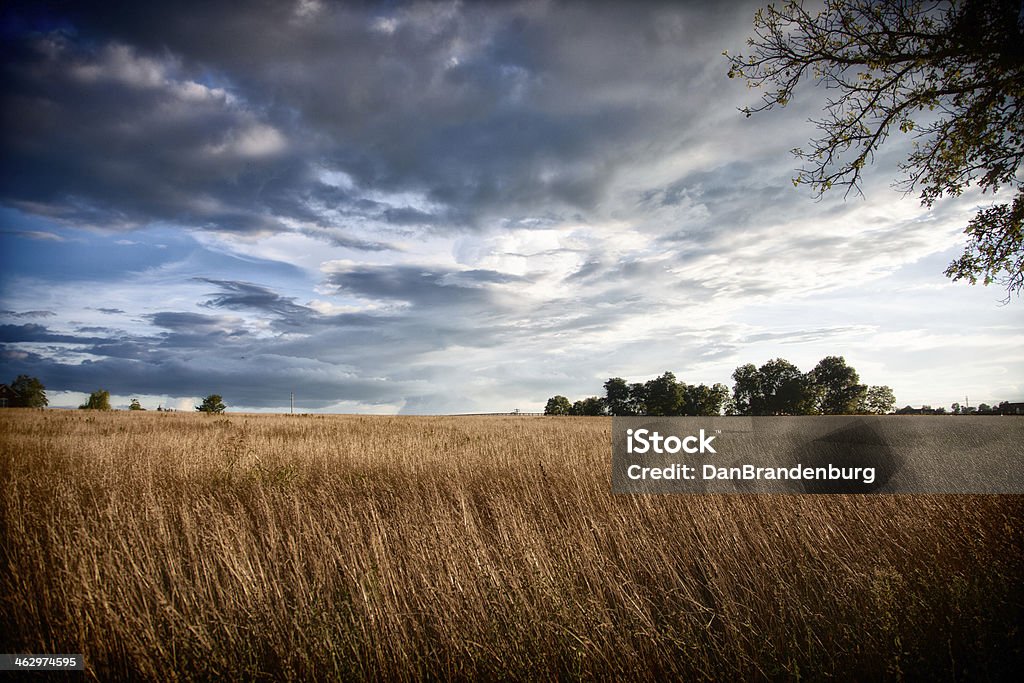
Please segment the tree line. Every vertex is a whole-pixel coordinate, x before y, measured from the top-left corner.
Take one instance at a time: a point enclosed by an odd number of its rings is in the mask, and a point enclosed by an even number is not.
[[[670,370],[656,378],[643,383],[630,383],[620,377],[609,378],[604,384],[605,396],[593,396],[573,402],[561,395],[551,396],[545,407],[545,415],[614,416],[712,416],[720,414],[754,416],[799,415],[884,414],[893,412],[896,402],[892,389],[887,386],[868,386],[860,383],[859,374],[840,356],[829,356],[821,360],[810,372],[801,372],[797,366],[782,358],[773,359],[758,367],[750,363],[737,367],[731,376],[734,382],[731,392],[726,384],[688,384],[678,380]]]
[[[38,378],[22,374],[8,385],[12,392],[13,400],[6,404],[10,407],[44,408],[49,404],[45,386]],[[84,404],[78,405],[78,409],[108,411],[113,409],[110,403],[110,391],[99,389],[90,393]],[[199,406],[194,407],[199,412],[218,414],[224,412],[227,407],[219,394],[210,394],[204,398]],[[138,398],[132,398],[129,405],[128,410],[133,411],[145,411]]]
[[[110,395],[108,391],[100,389],[91,393],[85,404],[80,405],[78,409],[112,410],[109,400]],[[211,394],[203,399],[201,405],[195,407],[196,411],[207,413],[218,414],[224,412],[226,408],[221,396],[216,394]],[[128,410],[133,411],[142,411],[146,410],[137,398],[132,398],[129,405]],[[169,409],[164,409],[158,405],[157,411],[162,412]]]

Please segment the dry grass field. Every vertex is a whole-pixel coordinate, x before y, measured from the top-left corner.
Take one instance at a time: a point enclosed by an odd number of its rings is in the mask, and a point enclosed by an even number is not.
[[[86,677],[103,680],[282,679],[631,679],[891,678],[994,679],[1009,677],[1023,662],[1024,503],[1020,496],[612,496],[609,489],[610,420],[600,418],[271,416],[0,410],[0,652],[85,653]]]

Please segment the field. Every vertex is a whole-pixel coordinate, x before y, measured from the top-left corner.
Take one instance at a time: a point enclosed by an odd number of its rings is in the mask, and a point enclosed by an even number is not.
[[[602,418],[267,416],[0,410],[0,652],[84,653],[89,680],[267,679],[631,679],[888,678],[997,679],[1010,677],[1023,663],[1024,500],[1019,496],[613,496],[610,492],[610,421]]]

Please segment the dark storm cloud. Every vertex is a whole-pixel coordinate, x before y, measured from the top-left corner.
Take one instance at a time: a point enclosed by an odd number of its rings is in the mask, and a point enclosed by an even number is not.
[[[154,335],[130,334],[121,329],[98,326],[77,326],[74,334],[57,332],[38,324],[10,325],[0,325],[0,343],[46,343],[71,346],[77,351],[103,356],[136,357],[145,353],[160,352],[173,348],[187,348],[197,350],[207,350],[223,343],[237,343],[248,338],[249,334],[239,319],[184,312],[161,312],[145,316],[153,325],[164,330]]]
[[[219,287],[221,292],[209,295],[213,297],[201,305],[212,308],[224,308],[236,310],[254,310],[291,319],[303,319],[316,316],[316,312],[309,308],[295,303],[293,298],[283,297],[265,287],[245,282],[218,280],[205,278],[196,279]]]
[[[267,169],[252,163],[274,155],[275,133],[229,102],[227,95],[179,79],[174,65],[137,55],[131,47],[115,45],[93,55],[64,35],[32,39],[18,55],[7,55],[8,86],[4,93],[3,149],[6,157],[0,197],[10,206],[66,222],[112,228],[131,228],[162,220],[235,231],[275,230],[281,227],[277,219],[262,210],[255,192]],[[275,170],[283,173],[289,169],[280,164]]]
[[[0,310],[0,316],[15,318],[44,318],[57,316],[55,312],[47,310],[35,310],[18,312],[10,310]]]
[[[238,355],[255,341],[251,332],[245,326],[242,320],[223,316],[210,316],[187,312],[161,312],[147,316],[152,324],[165,330],[149,342],[158,350],[174,349],[187,352],[204,353],[214,352]]]
[[[75,328],[75,332],[82,333],[103,334],[110,335],[117,334],[121,331],[114,328],[102,326],[94,326],[90,325],[86,326],[80,325]]]
[[[175,332],[206,333],[216,331],[222,331],[230,319],[223,316],[214,316],[188,312],[177,312],[165,311],[146,316],[154,325]]]
[[[160,221],[238,232],[284,231],[288,220],[325,228],[374,220],[396,228],[416,226],[439,230],[478,225],[494,217],[513,221],[542,210],[554,215],[595,211],[621,166],[650,152],[652,130],[671,138],[687,108],[685,79],[697,72],[681,47],[725,20],[700,6],[648,5],[643,12],[613,2],[595,12],[591,3],[411,4],[277,3],[244,6],[223,2],[137,4],[113,2],[50,6],[16,3],[5,10],[3,157],[5,161],[0,200],[21,210],[76,223],[125,228]],[[353,185],[331,193],[319,180],[323,170],[344,172]],[[351,235],[328,239],[349,248],[375,250],[387,244]]]
[[[344,231],[333,228],[324,228],[310,229],[302,229],[302,233],[312,238],[321,240],[339,247],[369,252],[396,251],[401,251],[397,246],[384,242],[363,240],[346,235]]]
[[[76,334],[60,334],[38,324],[0,326],[0,341],[10,343],[0,361],[2,368],[38,374],[54,390],[91,391],[99,385],[117,394],[201,395],[216,390],[237,405],[274,407],[296,386],[301,388],[300,405],[315,410],[344,400],[369,405],[400,405],[411,395],[426,400],[437,388],[431,367],[418,364],[420,357],[453,346],[485,348],[497,347],[514,337],[512,309],[489,289],[519,281],[514,277],[487,270],[364,267],[334,276],[337,282],[366,296],[391,301],[413,301],[417,306],[399,316],[388,312],[320,314],[264,286],[248,282],[200,278],[217,289],[197,302],[212,308],[259,315],[259,320],[286,334],[254,334],[252,322],[240,317],[184,311],[162,311],[142,316],[157,329],[148,335],[89,325],[79,326]],[[29,342],[53,344],[43,352],[16,346]],[[90,357],[85,363],[66,360],[67,350]],[[400,369],[392,364],[396,354],[406,359]],[[434,315],[439,306],[449,315]]]
[[[397,225],[432,225],[438,223],[438,217],[432,214],[411,208],[406,207],[404,208],[392,208],[386,209],[383,213],[385,220],[390,223]]]
[[[249,332],[241,326],[241,320],[181,312],[162,312],[147,316],[151,323],[164,330],[152,335],[131,334],[120,329],[94,326],[81,326],[72,334],[54,332],[40,325],[0,325],[0,343],[49,343],[54,353],[66,349],[99,357],[153,360],[168,358],[170,353],[178,351],[205,353],[225,348],[235,352],[251,339]]]
[[[229,406],[272,407],[287,403],[289,392],[298,388],[299,406],[315,410],[343,400],[371,404],[387,403],[410,390],[406,384],[331,375],[316,367],[285,366],[280,358],[260,357],[255,359],[264,370],[259,373],[259,382],[252,382],[252,373],[226,362],[216,365],[197,359],[168,356],[147,359],[143,362],[130,358],[113,357],[73,364],[59,362],[34,353],[19,352],[13,355],[0,350],[0,373],[18,372],[44,378],[48,388],[88,393],[101,387],[117,395],[139,395],[202,396],[214,391],[222,395]]]
[[[344,292],[371,299],[406,302],[419,306],[442,307],[495,303],[499,297],[492,285],[501,285],[523,281],[520,277],[489,270],[475,270],[461,271],[404,265],[400,266],[359,266],[330,274],[327,281]]]
[[[300,405],[312,410],[343,401],[372,404],[400,401],[410,388],[401,382],[364,379],[319,360],[316,346],[279,355],[276,346],[287,352],[287,343],[254,337],[240,318],[178,311],[164,311],[145,316],[159,331],[152,335],[134,335],[112,328],[106,337],[59,334],[39,325],[0,325],[0,343],[19,344],[29,342],[54,344],[41,353],[14,345],[0,348],[0,373],[27,373],[44,378],[48,387],[55,390],[90,392],[100,386],[118,395],[147,394],[178,396],[193,396],[218,391],[233,405],[271,407],[282,404],[291,389],[300,388]],[[388,318],[352,314],[329,317],[328,337],[336,340],[348,334],[369,334],[381,341],[377,328],[388,325]],[[81,363],[65,360],[66,349],[93,356]],[[272,297],[249,294],[246,303],[267,303]],[[344,351],[349,360],[361,361],[351,348]],[[270,309],[291,311],[279,303],[270,303]]]
[[[53,332],[43,325],[35,324],[13,325],[0,325],[0,343],[35,342],[41,342],[83,344],[94,343],[103,339],[92,337],[81,337]]]

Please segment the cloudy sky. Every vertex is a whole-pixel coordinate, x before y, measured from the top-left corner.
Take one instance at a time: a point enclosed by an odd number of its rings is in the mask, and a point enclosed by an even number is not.
[[[864,198],[829,196],[820,201],[791,182],[797,162],[787,151],[806,142],[825,93],[808,88],[786,109],[746,119],[736,108],[756,101],[758,93],[729,78],[722,51],[742,52],[756,5],[739,3],[344,3],[236,2],[13,4],[2,10],[3,93],[0,206],[0,381],[25,372],[44,380],[53,406],[76,406],[90,390],[108,388],[116,406],[138,396],[145,407],[193,405],[201,395],[220,392],[231,409],[283,410],[293,390],[302,411],[420,413],[537,410],[556,392],[576,399],[599,392],[610,375],[641,382],[669,369],[686,382],[726,382],[737,365],[783,356],[807,371],[824,355],[844,355],[868,384],[890,384],[901,404],[1024,400],[1024,310],[1019,299],[1001,306],[1002,290],[949,282],[941,273],[962,248],[962,228],[985,197],[971,194],[926,208],[891,187],[910,140],[894,140],[867,173]]]

